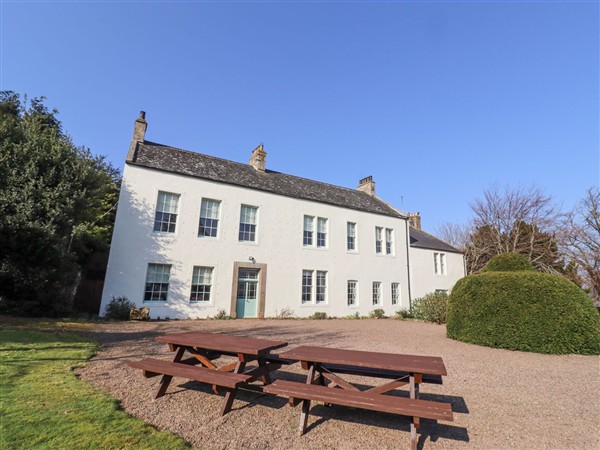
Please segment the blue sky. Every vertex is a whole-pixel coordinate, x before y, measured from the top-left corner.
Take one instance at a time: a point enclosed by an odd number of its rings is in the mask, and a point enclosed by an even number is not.
[[[470,217],[469,202],[493,184],[517,186],[535,184],[571,208],[588,187],[599,185],[599,2],[393,2],[148,2],[140,1],[66,2],[1,0],[1,88],[34,97],[45,95],[49,106],[58,108],[63,125],[78,145],[84,145],[122,168],[135,120],[141,109],[147,112],[149,140],[246,163],[253,148],[264,142],[269,169],[352,188],[365,176],[373,175],[379,196],[406,211],[421,211],[424,228],[433,232],[441,222],[464,222]]]

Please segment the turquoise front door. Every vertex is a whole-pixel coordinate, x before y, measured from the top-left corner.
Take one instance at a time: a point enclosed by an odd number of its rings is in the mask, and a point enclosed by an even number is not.
[[[258,279],[259,269],[252,269],[240,268],[238,275],[236,314],[236,318],[257,318],[258,294]]]

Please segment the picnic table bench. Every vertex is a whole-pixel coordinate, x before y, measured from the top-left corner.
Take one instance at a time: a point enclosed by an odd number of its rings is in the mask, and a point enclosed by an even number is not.
[[[287,342],[260,339],[203,332],[189,332],[156,337],[156,341],[166,343],[171,351],[176,352],[172,362],[154,359],[147,359],[129,362],[129,366],[143,370],[146,377],[162,376],[155,399],[165,394],[173,377],[179,377],[209,384],[213,386],[213,391],[217,392],[218,387],[225,389],[226,393],[220,415],[226,415],[231,409],[237,390],[241,386],[259,379],[266,385],[270,383],[270,372],[279,368],[285,362],[280,362],[279,358],[269,354],[272,350],[286,346]],[[238,360],[218,367],[213,361],[224,356],[235,356]],[[246,370],[247,363],[255,361],[259,363],[257,367]],[[190,357],[182,359],[186,353],[190,353]]]
[[[447,373],[441,358],[436,357],[357,351],[309,346],[304,346],[281,353],[279,357],[300,361],[303,368],[308,370],[306,383],[277,380],[264,388],[265,392],[288,397],[291,407],[302,403],[299,431],[302,435],[306,429],[311,401],[320,401],[326,404],[333,404],[408,416],[412,417],[411,426],[411,448],[416,449],[416,430],[420,424],[420,418],[453,421],[451,405],[447,403],[428,401],[419,399],[419,385],[424,382],[441,383],[441,376]],[[362,391],[356,386],[340,377],[340,373],[390,379],[387,383]],[[408,384],[410,388],[409,398],[385,395],[383,394]]]

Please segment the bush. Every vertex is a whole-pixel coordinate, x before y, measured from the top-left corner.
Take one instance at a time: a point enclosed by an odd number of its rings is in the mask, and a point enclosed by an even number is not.
[[[316,312],[309,316],[309,319],[316,320],[322,320],[327,319],[327,314],[324,312]]]
[[[134,302],[129,301],[127,297],[123,296],[115,297],[113,295],[112,299],[105,309],[105,318],[113,320],[129,320],[130,314],[130,310],[136,306]]]
[[[219,309],[217,313],[213,318],[213,319],[218,320],[227,320],[232,319],[232,317],[226,313],[225,309]]]
[[[447,319],[447,336],[454,339],[485,346],[550,354],[600,354],[600,316],[585,292],[569,281],[559,276],[531,271],[511,272],[485,272],[463,278],[455,285],[449,300]]]
[[[442,324],[446,322],[446,315],[448,300],[448,295],[444,292],[434,292],[428,294],[423,297],[415,299],[412,304],[412,315],[417,319],[435,323]]]
[[[504,253],[495,256],[488,262],[483,270],[484,272],[495,271],[533,271],[535,270],[530,261],[520,254],[512,253]]]
[[[406,309],[401,309],[395,312],[396,319],[402,320],[409,319],[415,318],[414,317],[410,310]]]
[[[379,308],[377,308],[369,313],[369,318],[381,319],[387,317],[385,316],[385,312],[383,309]]]

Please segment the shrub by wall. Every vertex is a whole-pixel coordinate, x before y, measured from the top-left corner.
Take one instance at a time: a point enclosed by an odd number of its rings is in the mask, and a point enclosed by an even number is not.
[[[600,315],[587,295],[573,283],[559,276],[530,271],[512,272],[485,272],[463,278],[455,285],[449,298],[447,317],[447,337],[466,342],[492,347],[552,354],[600,354]]]
[[[423,297],[415,299],[412,304],[412,308],[411,312],[414,318],[430,322],[441,324],[446,323],[446,318],[448,299],[448,295],[444,292],[435,292],[427,294]]]
[[[531,271],[535,270],[530,261],[522,255],[514,253],[504,253],[495,256],[487,263],[483,271],[522,271],[524,270]]]

